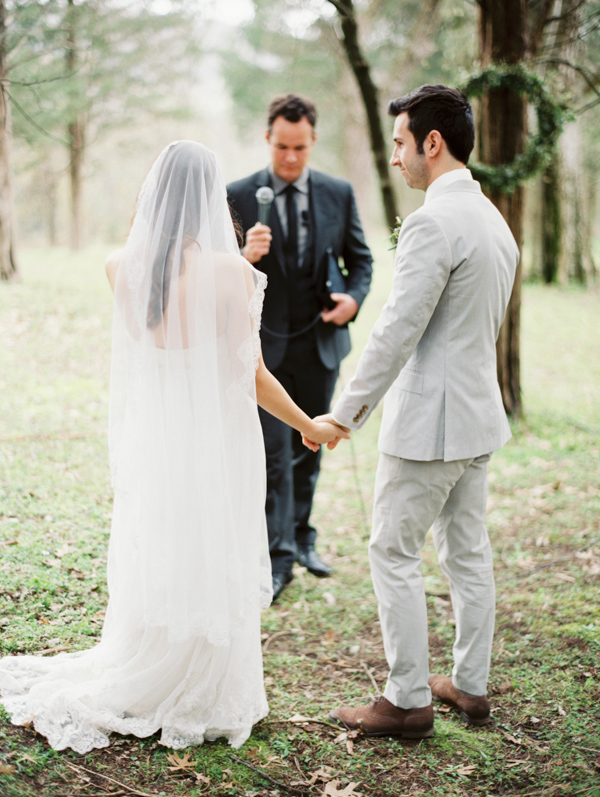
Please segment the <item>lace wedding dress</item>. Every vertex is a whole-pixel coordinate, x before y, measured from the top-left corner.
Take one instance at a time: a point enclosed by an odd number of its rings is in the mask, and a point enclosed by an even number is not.
[[[0,692],[14,724],[32,724],[57,749],[71,748],[80,753],[108,745],[110,732],[147,736],[161,730],[161,743],[177,749],[225,736],[235,748],[247,740],[253,725],[267,714],[260,641],[260,609],[271,601],[271,577],[264,509],[265,491],[264,447],[256,403],[254,378],[259,352],[258,332],[266,278],[240,257],[226,201],[225,187],[211,152],[192,142],[174,142],[159,156],[142,188],[134,221],[116,276],[109,433],[114,507],[108,558],[109,601],[100,643],[87,651],[53,656],[11,656],[0,659]]]

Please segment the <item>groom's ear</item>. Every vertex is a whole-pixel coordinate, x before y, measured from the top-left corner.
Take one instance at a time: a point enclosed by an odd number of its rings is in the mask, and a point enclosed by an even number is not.
[[[424,142],[423,148],[426,155],[430,157],[436,157],[441,151],[444,140],[440,132],[434,129],[430,131]]]

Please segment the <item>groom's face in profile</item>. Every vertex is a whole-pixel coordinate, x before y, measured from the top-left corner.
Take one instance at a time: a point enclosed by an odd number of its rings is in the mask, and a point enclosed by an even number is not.
[[[417,143],[409,127],[409,116],[407,112],[403,112],[396,117],[393,130],[394,148],[390,161],[390,165],[399,167],[408,186],[417,189],[426,190],[429,183],[429,176],[427,170],[427,160],[424,152],[419,153]]]
[[[273,122],[270,129],[265,135],[270,148],[272,165],[274,173],[283,180],[289,183],[295,182],[300,176],[309,159],[312,147],[316,140],[316,132],[306,117],[302,117],[298,122],[291,122],[279,115]]]

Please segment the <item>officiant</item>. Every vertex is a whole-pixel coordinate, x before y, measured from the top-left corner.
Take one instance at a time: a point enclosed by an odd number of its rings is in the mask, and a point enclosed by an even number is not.
[[[307,167],[317,136],[315,106],[309,99],[293,93],[275,97],[268,108],[268,123],[265,135],[271,157],[269,166],[228,186],[229,203],[244,232],[243,256],[268,276],[261,331],[262,352],[266,365],[310,418],[328,411],[342,360],[351,348],[348,324],[354,320],[369,290],[372,272],[372,257],[364,238],[351,183]],[[302,446],[300,435],[261,409],[260,413],[267,458],[267,489],[266,510],[275,600],[293,577],[292,568],[296,560],[317,577],[329,576],[331,569],[321,558],[315,548],[317,532],[309,521],[320,464],[320,452],[315,453]]]

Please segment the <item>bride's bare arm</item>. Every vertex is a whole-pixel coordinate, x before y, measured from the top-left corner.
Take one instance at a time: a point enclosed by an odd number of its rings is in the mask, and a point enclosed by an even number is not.
[[[350,434],[332,423],[316,423],[296,405],[276,378],[267,370],[261,355],[256,375],[256,381],[257,403],[265,410],[301,433],[312,445],[305,442],[311,450],[318,450],[318,444],[330,443],[340,438],[350,439]]]
[[[106,273],[112,290],[114,294],[114,291],[116,278],[122,255],[124,249],[118,249],[109,254],[105,262]]]

